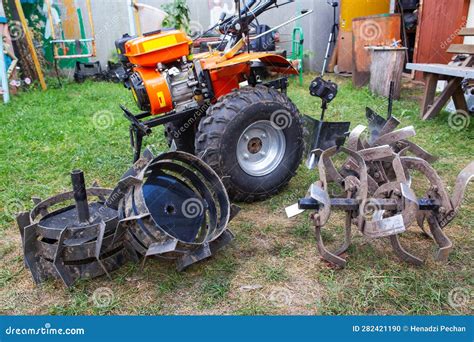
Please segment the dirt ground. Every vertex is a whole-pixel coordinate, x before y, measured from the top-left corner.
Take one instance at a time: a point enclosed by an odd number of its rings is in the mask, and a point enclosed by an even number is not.
[[[77,167],[84,169],[89,180],[98,180],[104,186],[112,187],[130,162],[126,123],[122,121],[116,107],[117,102],[128,102],[130,94],[116,84],[86,83],[81,85],[69,84],[63,89],[53,89],[45,93],[36,92],[18,97],[0,116],[0,137],[3,145],[0,169],[0,199],[2,203],[0,226],[0,314],[67,315],[111,314],[166,315],[278,315],[423,314],[473,314],[474,267],[474,197],[471,189],[456,220],[445,229],[455,246],[448,263],[442,264],[433,262],[434,244],[415,226],[403,235],[402,243],[428,259],[423,267],[410,266],[396,258],[386,240],[369,240],[354,230],[355,238],[347,254],[348,266],[343,270],[336,270],[321,259],[316,249],[313,231],[307,212],[292,220],[285,217],[284,208],[304,196],[310,184],[317,179],[317,174],[302,167],[287,189],[272,199],[257,204],[242,204],[242,211],[229,226],[236,238],[232,244],[210,259],[178,274],[173,264],[165,261],[148,260],[143,269],[138,265],[129,263],[108,277],[80,281],[68,290],[58,281],[49,281],[40,286],[35,285],[23,261],[20,236],[12,214],[17,209],[31,209],[30,196],[47,197],[69,188],[68,171]],[[420,122],[417,103],[423,88],[417,85],[405,84],[401,101],[395,101],[395,116],[402,118],[402,126],[414,125],[418,133],[414,141],[441,157],[435,166],[451,190],[456,176],[474,156],[472,123],[460,131],[449,128],[447,112],[430,122]],[[339,98],[331,105],[328,117],[336,121],[344,119],[356,124],[365,124],[365,107],[370,106],[380,112],[386,111],[386,100],[372,95],[367,89],[354,89],[348,80],[336,78],[340,88]],[[307,88],[292,84],[290,95],[301,111],[317,117],[319,102],[309,96]],[[114,115],[108,130],[98,131],[91,122],[99,110]],[[326,228],[329,240],[335,242],[335,233],[339,238],[344,219],[336,213]],[[160,130],[149,142],[160,148],[166,147]],[[312,75],[306,75],[304,84],[309,84]]]

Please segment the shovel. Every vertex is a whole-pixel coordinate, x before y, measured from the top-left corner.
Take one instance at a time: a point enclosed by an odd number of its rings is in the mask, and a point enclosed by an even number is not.
[[[321,77],[317,77],[310,85],[310,93],[311,95],[322,99],[322,112],[320,120],[314,119],[306,115],[304,117],[304,124],[307,130],[306,145],[309,148],[306,163],[307,169],[314,169],[317,165],[319,161],[319,157],[312,151],[317,150],[325,150],[337,145],[341,145],[341,139],[345,140],[345,138],[350,128],[350,122],[325,122],[325,114],[329,103],[336,97],[338,89],[337,84],[330,81],[324,81]]]

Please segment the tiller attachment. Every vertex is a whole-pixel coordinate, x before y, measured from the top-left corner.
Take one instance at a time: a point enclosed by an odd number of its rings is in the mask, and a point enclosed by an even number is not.
[[[61,279],[66,286],[71,286],[78,278],[92,278],[106,274],[120,267],[127,260],[123,240],[123,234],[118,231],[118,216],[116,202],[120,199],[118,194],[111,198],[112,190],[100,188],[95,185],[86,190],[83,172],[76,170],[71,173],[73,191],[54,196],[46,200],[34,199],[36,205],[31,212],[20,213],[17,218],[21,234],[26,265],[31,271],[34,281],[38,284],[49,278]],[[89,203],[88,197],[96,197],[97,201]],[[76,204],[69,205],[72,199]]]
[[[119,186],[125,194],[119,209],[122,226],[126,231],[126,240],[133,248],[136,258],[158,257],[177,261],[177,269],[181,271],[193,264],[209,257],[233,240],[233,235],[227,228],[229,221],[238,213],[239,208],[231,206],[226,190],[216,173],[206,164],[192,155],[182,152],[168,152],[154,158],[148,154],[137,162],[132,170],[120,181]]]
[[[322,258],[339,267],[343,267],[347,264],[342,254],[346,252],[351,242],[352,225],[356,225],[359,231],[368,238],[389,238],[395,254],[403,260],[416,265],[423,265],[423,260],[401,246],[400,237],[416,221],[426,234],[432,238],[438,246],[435,261],[446,261],[452,249],[452,243],[442,229],[454,219],[460,207],[467,185],[474,176],[474,162],[470,163],[459,175],[452,196],[448,195],[444,183],[430,163],[437,159],[418,146],[407,140],[415,135],[413,127],[395,130],[400,123],[392,116],[387,121],[368,109],[370,134],[367,138],[362,135],[366,128],[362,126],[356,127],[349,136],[347,147],[335,146],[324,151],[318,150],[311,151],[319,160],[318,164],[320,179],[310,187],[307,197],[299,201],[299,210],[316,210],[312,217],[316,231],[317,246]],[[344,211],[346,215],[345,226],[345,240],[337,251],[330,251],[324,243],[321,231],[329,220],[332,209]],[[422,175],[430,185],[423,198],[418,198],[412,189],[413,177]],[[342,168],[338,171],[332,159],[339,154],[344,154],[348,156]],[[429,231],[425,229],[424,222],[428,223]]]

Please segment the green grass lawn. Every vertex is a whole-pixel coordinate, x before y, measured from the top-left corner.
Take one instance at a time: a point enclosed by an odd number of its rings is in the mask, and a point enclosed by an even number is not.
[[[284,192],[265,202],[242,206],[242,211],[230,226],[237,238],[232,244],[213,258],[195,266],[183,273],[176,273],[173,265],[166,262],[149,261],[142,271],[138,265],[128,264],[112,275],[112,280],[103,278],[79,282],[72,289],[65,289],[60,282],[49,281],[41,287],[35,286],[28,271],[24,267],[19,234],[13,216],[15,212],[32,208],[31,196],[45,198],[70,189],[69,171],[76,168],[84,169],[88,185],[96,180],[104,187],[113,187],[131,163],[132,153],[129,146],[128,125],[117,105],[123,104],[136,110],[129,92],[120,85],[103,83],[67,84],[61,89],[50,89],[46,92],[34,91],[23,93],[6,106],[1,106],[0,125],[0,314],[223,314],[251,315],[258,314],[473,314],[474,195],[472,191],[467,196],[460,214],[446,230],[455,245],[448,264],[437,264],[431,261],[435,246],[413,227],[405,243],[428,258],[427,264],[419,268],[400,262],[393,254],[386,241],[370,241],[357,234],[348,255],[348,267],[343,270],[334,270],[321,260],[316,250],[313,233],[307,214],[291,220],[285,218],[284,208],[304,196],[311,182],[317,180],[317,174],[302,167]],[[394,103],[394,115],[402,120],[402,126],[414,125],[418,134],[413,140],[441,158],[435,166],[452,191],[455,176],[473,159],[474,130],[471,125],[461,130],[451,129],[447,112],[428,122],[419,121],[419,103],[422,89],[407,82],[404,87],[401,100]],[[385,115],[387,106],[385,99],[371,95],[368,89],[354,89],[349,80],[336,78],[341,87],[338,97],[330,106],[328,118],[335,121],[348,120],[355,124],[366,124],[365,107],[369,106]],[[289,94],[302,113],[319,116],[319,101],[308,94],[307,85],[313,76],[307,74],[304,87],[292,83]],[[113,292],[113,300],[105,307],[97,307],[92,299],[95,290],[107,287]],[[468,303],[459,307],[448,304],[449,292],[466,290],[470,297]],[[157,128],[153,136],[145,141],[158,152],[166,149],[162,128]],[[326,229],[339,231],[342,219],[334,214],[334,222]]]

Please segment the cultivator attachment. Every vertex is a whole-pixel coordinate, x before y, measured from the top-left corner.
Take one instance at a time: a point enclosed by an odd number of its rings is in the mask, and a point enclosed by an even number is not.
[[[100,188],[95,185],[90,189],[85,189],[84,174],[80,171],[73,171],[71,175],[73,187],[73,191],[61,194],[42,201],[38,199],[34,200],[36,205],[31,212],[25,212],[18,215],[17,220],[21,234],[25,258],[25,263],[31,272],[34,280],[38,284],[49,278],[61,279],[66,286],[71,286],[78,278],[92,278],[106,274],[120,267],[127,260],[123,240],[123,235],[118,229],[117,196],[113,202],[111,195],[113,190]],[[96,197],[97,201],[89,202],[87,197]],[[69,205],[73,199],[75,204]]]
[[[209,257],[233,240],[233,235],[227,228],[228,222],[238,213],[238,208],[231,206],[226,190],[216,173],[206,164],[192,155],[182,152],[169,152],[154,158],[150,156],[141,159],[119,184],[125,195],[120,204],[121,223],[126,232],[126,239],[134,249],[136,258],[158,257],[177,261],[177,269],[181,271],[193,264]]]
[[[457,178],[453,196],[449,195],[443,182],[434,168],[429,164],[437,159],[420,147],[408,140],[416,134],[412,126],[396,130],[400,122],[391,115],[387,121],[368,108],[367,115],[369,122],[369,136],[363,135],[367,127],[357,126],[351,133],[347,142],[347,147],[335,146],[324,151],[315,149],[312,153],[320,159],[318,165],[320,180],[312,185],[307,197],[299,201],[299,208],[303,210],[315,210],[312,219],[315,225],[318,250],[324,259],[340,268],[347,264],[342,254],[346,252],[351,243],[352,225],[356,225],[359,231],[368,238],[389,238],[394,251],[400,259],[416,265],[423,265],[423,260],[403,247],[399,239],[416,221],[425,233],[433,239],[439,247],[434,260],[446,262],[452,248],[452,243],[442,229],[453,220],[458,212],[468,183],[474,176],[474,162],[468,165]],[[344,211],[346,215],[345,224],[345,238],[340,248],[332,252],[326,246],[321,232],[329,220],[332,210]],[[420,175],[425,178],[430,185],[422,198],[418,198],[412,188],[413,178]],[[342,154],[348,155],[341,169],[336,168],[333,158]],[[427,222],[429,230],[424,227]]]

